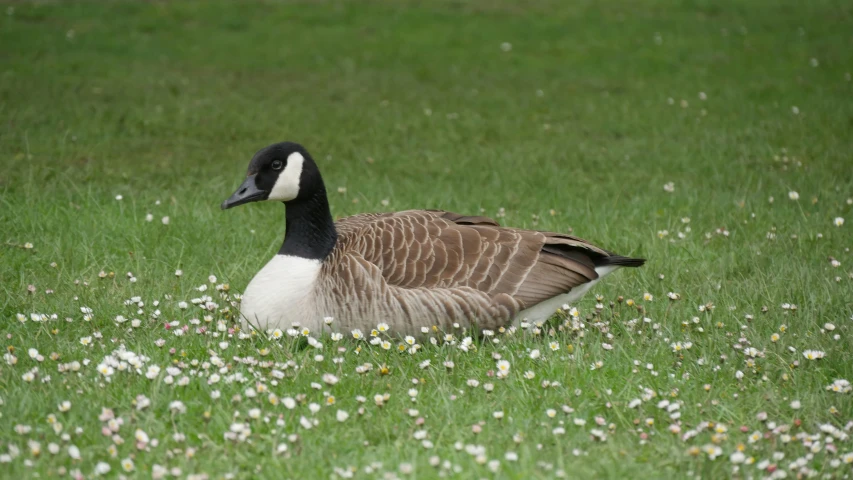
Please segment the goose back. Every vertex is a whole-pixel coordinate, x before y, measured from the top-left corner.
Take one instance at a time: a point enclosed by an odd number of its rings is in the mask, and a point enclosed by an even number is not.
[[[368,330],[383,321],[400,331],[410,332],[434,326],[447,331],[455,322],[461,326],[493,329],[507,325],[522,310],[569,291],[578,286],[597,279],[596,263],[611,254],[577,237],[558,233],[533,231],[502,227],[492,219],[436,210],[413,210],[391,213],[354,215],[337,221],[338,245],[323,264],[323,285],[318,285],[316,292],[319,309],[353,327]]]

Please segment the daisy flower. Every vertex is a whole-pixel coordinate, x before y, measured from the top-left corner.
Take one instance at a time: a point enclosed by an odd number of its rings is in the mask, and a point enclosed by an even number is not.
[[[818,350],[804,350],[803,355],[806,359],[810,360],[814,360],[821,359],[825,357],[825,352]]]
[[[826,387],[826,390],[831,391],[838,393],[849,393],[853,391],[853,387],[849,381],[845,379],[836,379],[832,384]]]
[[[111,468],[109,464],[105,462],[98,462],[95,467],[94,472],[96,476],[106,475],[106,474],[110,472]]]
[[[186,413],[187,409],[183,402],[176,400],[177,401],[172,401],[169,405],[169,410],[170,410],[175,413]]]
[[[509,374],[510,368],[510,363],[506,360],[499,360],[496,365],[498,371],[497,374],[499,378],[505,377]]]

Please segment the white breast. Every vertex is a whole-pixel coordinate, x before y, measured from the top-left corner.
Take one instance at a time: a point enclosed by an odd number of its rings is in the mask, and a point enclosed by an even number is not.
[[[283,330],[291,327],[294,322],[312,328],[317,321],[314,306],[314,288],[321,269],[321,261],[286,255],[275,255],[255,276],[246,288],[241,305],[241,313],[245,321],[262,330],[279,328]]]

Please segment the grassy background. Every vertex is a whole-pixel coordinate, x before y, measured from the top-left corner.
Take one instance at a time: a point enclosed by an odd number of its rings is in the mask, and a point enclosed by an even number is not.
[[[625,407],[646,386],[665,396],[678,389],[684,431],[704,420],[730,424],[730,438],[721,442],[726,457],[746,437],[735,428],[761,429],[754,414],[765,409],[779,425],[800,416],[809,433],[826,421],[842,426],[853,417],[850,397],[823,391],[834,378],[853,378],[851,258],[853,117],[853,6],[846,2],[692,1],[644,2],[542,2],[524,8],[513,2],[249,2],[72,2],[4,3],[0,27],[0,237],[0,330],[20,361],[0,367],[0,454],[9,442],[24,450],[9,472],[47,475],[77,468],[90,475],[95,463],[136,455],[136,473],[147,477],[154,463],[194,472],[267,476],[328,476],[332,468],[383,463],[380,473],[411,462],[420,478],[438,475],[427,459],[436,454],[470,476],[551,477],[561,469],[576,475],[659,477],[732,475],[729,461],[684,453],[711,435],[684,442],[666,431],[671,420],[650,401],[644,413]],[[153,343],[157,338],[203,362],[219,340],[208,336],[168,337],[161,323],[194,317],[163,298],[189,300],[210,273],[239,291],[281,244],[282,210],[267,204],[220,212],[218,205],[238,185],[253,152],[267,144],[287,139],[305,144],[323,171],[335,216],[390,209],[436,208],[493,215],[505,208],[505,225],[572,232],[622,254],[648,257],[646,268],[617,274],[595,290],[608,301],[654,294],[643,315],[661,324],[660,335],[625,331],[624,323],[639,314],[623,305],[603,312],[616,337],[557,335],[563,349],[535,363],[524,352],[547,349],[547,341],[525,336],[463,356],[451,347],[427,348],[414,357],[346,351],[344,364],[312,361],[313,353],[284,346],[272,354],[306,365],[276,390],[323,399],[309,384],[327,370],[349,375],[331,390],[355,418],[356,396],[391,391],[393,404],[338,425],[324,408],[321,426],[303,433],[293,412],[266,405],[265,415],[286,414],[287,425],[274,433],[259,425],[252,446],[222,440],[236,410],[244,416],[252,401],[228,402],[247,385],[219,385],[223,399],[212,401],[204,379],[176,388],[132,376],[104,384],[92,367],[120,343],[165,367],[171,356]],[[83,453],[83,461],[25,451],[27,438],[62,443],[43,420],[65,398],[76,404],[63,421]],[[566,436],[552,435],[556,421],[542,412],[569,403],[587,420],[602,414],[617,427],[606,443],[596,444],[566,416]],[[111,322],[132,295],[163,300],[163,315],[132,332]],[[25,384],[20,376],[38,363],[26,355],[27,348],[93,363],[78,376],[58,373],[50,358],[38,367],[50,382]],[[414,376],[425,378],[417,403],[436,448],[426,451],[412,438],[405,394]],[[128,418],[118,458],[110,459],[96,416],[105,406]],[[464,386],[468,377],[486,381],[494,350],[511,359],[514,375],[489,394]],[[453,447],[455,441],[485,445],[488,459],[502,460],[497,475]],[[787,450],[785,466],[806,451],[772,441],[747,448],[756,461]],[[742,335],[766,354],[752,370],[733,346]],[[136,453],[130,437],[137,426],[162,439],[160,448]],[[353,369],[364,360],[393,365],[391,377],[355,376]],[[284,457],[271,454],[283,430],[302,436]],[[255,355],[266,341],[236,339],[230,355]],[[58,313],[59,322],[20,324],[15,314]],[[701,316],[704,333],[683,325],[708,301],[718,308]],[[808,348],[825,350],[828,358],[793,368]],[[152,409],[134,413],[129,401],[141,392],[152,398]],[[185,401],[190,411],[172,420],[166,408],[173,399]],[[672,340],[695,342],[682,360],[668,347]],[[634,360],[654,364],[660,376],[632,372]],[[86,352],[78,339],[97,331],[104,335]],[[833,456],[820,452],[808,464],[825,469]],[[202,447],[192,460],[166,449]],[[777,344],[769,338],[783,323],[789,328]],[[458,366],[448,375],[438,366],[453,357]],[[559,380],[563,386],[543,391],[541,379]],[[82,304],[96,311],[92,322],[82,321]],[[175,430],[187,434],[185,445],[167,439]],[[34,426],[28,437],[13,432],[17,424]],[[416,363],[431,357],[434,368],[420,372]],[[490,414],[497,409],[512,417],[497,423]],[[507,450],[519,452],[519,462],[503,461]],[[116,279],[98,280],[100,270],[117,272]],[[680,292],[682,301],[667,304],[668,291]],[[591,295],[579,308],[590,314],[595,301]],[[795,315],[779,308],[783,302],[799,306]],[[651,429],[633,419],[659,418]],[[471,432],[472,423],[487,422],[479,436]],[[792,399],[802,400],[802,412],[788,408]],[[528,368],[537,372],[535,381],[520,377]],[[837,229],[832,220],[840,215],[849,223]],[[518,431],[526,436],[519,446],[510,438]],[[833,333],[821,332],[826,321],[837,325]]]

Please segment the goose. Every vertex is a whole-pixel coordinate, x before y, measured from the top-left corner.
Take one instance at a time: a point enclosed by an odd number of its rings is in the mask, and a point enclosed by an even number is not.
[[[388,213],[364,213],[333,221],[325,186],[318,167],[303,145],[282,141],[259,150],[250,161],[245,180],[221,206],[223,210],[251,202],[268,201],[284,202],[286,227],[283,244],[277,254],[254,276],[243,293],[240,308],[242,324],[264,331],[297,327],[320,333],[326,327],[338,332],[369,332],[382,323],[399,335],[420,335],[425,327],[449,331],[455,327],[473,331],[494,330],[523,322],[545,322],[561,305],[575,302],[605,276],[622,267],[640,267],[646,260],[614,254],[572,235],[504,227],[484,216],[468,216],[440,210],[411,210]]]

